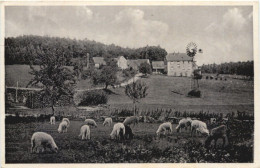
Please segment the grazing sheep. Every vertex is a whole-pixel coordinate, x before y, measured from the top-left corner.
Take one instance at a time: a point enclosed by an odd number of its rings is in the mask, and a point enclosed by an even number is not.
[[[124,121],[123,124],[125,125],[129,125],[133,124],[134,125],[139,123],[139,117],[135,116],[129,116],[131,117],[127,117]]]
[[[125,139],[131,139],[129,140],[133,139],[134,133],[133,135],[132,130],[129,126],[125,125],[125,137],[124,135]]]
[[[226,125],[222,125],[220,126],[215,128],[211,130],[210,134],[205,141],[205,146],[208,147],[209,147],[213,139],[215,144],[214,146],[216,149],[216,143],[219,138],[222,138],[223,140],[223,146],[221,147],[224,147],[226,142],[228,143],[228,137],[227,139],[228,129]]]
[[[50,117],[50,121],[51,125],[55,125],[55,116],[51,116],[53,117]]]
[[[122,123],[116,123],[113,128],[112,133],[111,131],[110,138],[112,139],[116,139],[114,138],[119,139],[121,138],[119,137],[123,137],[124,137],[125,133],[125,125]],[[121,136],[120,135],[120,131],[122,131],[122,132]]]
[[[103,125],[104,125],[104,126],[108,124],[108,126],[111,126],[113,121],[112,122],[112,118],[110,116],[109,118],[105,118]]]
[[[212,124],[216,124],[216,118],[210,118],[210,123]]]
[[[58,129],[58,133],[62,133],[67,132],[68,124],[66,121],[62,121],[59,125]]]
[[[40,145],[41,146],[46,150],[47,148],[52,149],[50,150],[57,153],[58,149],[58,148],[51,135],[48,134],[43,132],[36,132],[32,135],[31,142],[31,152],[33,153],[36,148],[36,150],[37,152],[37,149]]]
[[[191,127],[191,136],[193,136],[193,132],[196,131],[196,132],[198,131],[202,134],[210,135],[209,134],[209,129],[208,131],[206,123],[198,120],[192,120]]]
[[[97,127],[97,126],[96,122],[92,119],[86,119],[84,123],[87,125]]]
[[[79,138],[81,135],[82,140],[86,139],[90,139],[90,129],[88,125],[83,125],[80,130],[80,133]]]
[[[70,122],[68,118],[63,118],[62,122],[63,121],[66,121],[68,123],[67,126],[68,128],[70,126]]]
[[[161,124],[156,132],[157,136],[159,136],[161,132],[165,131],[164,132],[164,136],[168,130],[169,131],[170,131],[171,134],[173,130],[172,125],[170,122],[166,122]]]
[[[187,117],[189,118],[184,118],[180,120],[178,126],[176,128],[177,132],[181,132],[181,129],[184,128],[185,128],[186,131],[188,127],[191,126],[191,122],[192,122],[191,118]]]

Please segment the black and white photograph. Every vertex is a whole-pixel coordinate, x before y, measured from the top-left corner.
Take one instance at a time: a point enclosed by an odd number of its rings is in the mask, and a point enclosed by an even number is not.
[[[46,5],[4,5],[4,48],[4,103],[3,120],[4,132],[1,139],[4,143],[3,155],[5,165],[59,163],[87,164],[92,163],[255,163],[255,152],[255,124],[255,76],[256,43],[254,36],[254,19],[258,18],[257,3],[222,5],[159,5],[121,3],[113,5],[91,4],[85,3],[81,5],[54,5],[50,3]]]

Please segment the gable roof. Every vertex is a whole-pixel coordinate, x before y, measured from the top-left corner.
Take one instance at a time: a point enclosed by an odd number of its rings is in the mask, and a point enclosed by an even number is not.
[[[128,66],[134,68],[134,69],[138,69],[140,65],[140,64],[145,63],[151,64],[150,63],[149,59],[136,59],[134,60],[127,60],[127,62]]]
[[[105,62],[103,57],[93,57],[93,60],[95,64],[101,64],[106,65],[106,62]]]
[[[153,61],[152,64],[153,69],[164,69],[165,67],[164,61]]]
[[[166,58],[167,61],[192,61],[192,57],[190,57],[185,53],[171,53],[167,55]]]
[[[122,58],[126,60],[124,56],[119,56],[115,58],[112,58],[116,61],[117,61]]]

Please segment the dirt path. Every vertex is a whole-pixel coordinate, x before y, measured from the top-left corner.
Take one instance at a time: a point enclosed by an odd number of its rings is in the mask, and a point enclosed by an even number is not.
[[[124,82],[118,85],[115,85],[114,88],[116,88],[125,86],[137,81],[138,80],[141,78],[142,74],[143,73],[139,73],[137,74],[132,78],[127,81]],[[96,90],[100,90],[105,88],[103,87],[94,87],[96,88],[87,89],[83,89],[75,90],[79,92],[85,91]],[[108,86],[108,90],[109,89],[113,88],[112,86]]]

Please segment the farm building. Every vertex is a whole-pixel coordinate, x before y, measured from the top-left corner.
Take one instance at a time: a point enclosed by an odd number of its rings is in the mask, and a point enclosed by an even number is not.
[[[127,61],[124,56],[119,56],[116,58],[113,59],[117,62],[117,64],[120,69],[124,69],[128,68]]]
[[[96,68],[98,68],[102,65],[106,65],[106,62],[105,62],[103,57],[93,57],[93,60]]]
[[[197,68],[196,67],[196,65],[193,61],[192,57],[190,57],[185,53],[171,53],[166,56],[167,66],[167,75],[170,76],[184,76],[189,77],[192,75],[193,69]]]
[[[152,67],[153,73],[157,74],[160,73],[164,73],[165,71],[165,66],[166,68],[164,61],[153,61],[152,63]]]
[[[139,66],[143,63],[147,63],[150,64],[150,63],[149,59],[136,59],[134,60],[127,60],[128,67],[131,68],[136,69],[134,70],[139,70]]]

